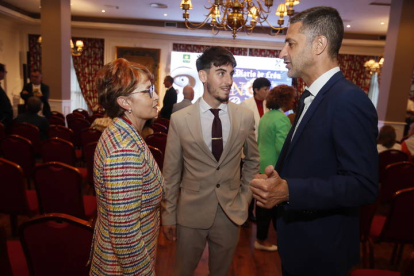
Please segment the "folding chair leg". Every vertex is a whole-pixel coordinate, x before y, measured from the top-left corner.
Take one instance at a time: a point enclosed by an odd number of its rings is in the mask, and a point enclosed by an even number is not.
[[[373,243],[372,241],[368,240],[369,252],[369,267],[370,269],[374,269],[374,248],[372,243]]]
[[[404,245],[402,242],[399,247],[399,249],[396,260],[395,259],[395,264],[398,265],[400,264],[401,260],[404,247]]]
[[[390,265],[396,264],[395,263],[395,261],[397,256],[397,252],[399,248],[399,244],[397,243],[395,243],[393,248],[392,255],[390,261]]]

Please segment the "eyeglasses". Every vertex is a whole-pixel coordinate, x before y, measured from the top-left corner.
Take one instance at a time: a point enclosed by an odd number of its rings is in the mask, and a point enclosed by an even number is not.
[[[154,90],[154,85],[152,85],[147,89],[139,91],[135,91],[129,94],[144,93],[148,93],[151,99],[153,96],[154,92],[155,88]]]

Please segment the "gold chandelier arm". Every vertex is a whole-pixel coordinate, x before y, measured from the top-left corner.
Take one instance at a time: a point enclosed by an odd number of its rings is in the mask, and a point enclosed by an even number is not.
[[[278,33],[277,34],[282,30],[286,28],[286,27],[281,26],[279,27],[275,27],[270,24],[267,20],[268,19],[265,20],[267,24],[268,24],[270,28],[274,30],[278,30]]]
[[[185,21],[185,25],[188,29],[193,30],[199,29],[200,28],[204,26],[207,22],[209,18],[207,17],[203,22],[196,24],[198,23],[193,23],[186,19]]]

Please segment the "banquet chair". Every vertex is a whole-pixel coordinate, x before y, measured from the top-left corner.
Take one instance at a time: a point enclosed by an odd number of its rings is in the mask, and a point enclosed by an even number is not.
[[[56,111],[51,111],[51,116],[54,116],[59,117],[64,120],[65,120],[65,116],[60,112]]]
[[[157,148],[150,145],[148,145],[149,148],[159,167],[162,173],[163,167],[164,156],[162,152],[162,151]]]
[[[96,213],[97,205],[95,196],[82,195],[82,177],[78,169],[60,162],[47,162],[36,167],[33,176],[38,198],[40,213],[52,213],[56,212],[71,215],[83,219],[93,219]]]
[[[387,216],[382,216],[378,215],[374,216],[370,229],[368,241],[369,247],[370,266],[373,268],[374,262],[374,257],[373,242],[379,243],[380,242],[389,242],[394,243],[394,249],[391,257],[390,264],[399,263],[403,249],[405,244],[414,244],[414,187],[404,189],[396,192],[392,198],[390,211]]]
[[[410,187],[414,187],[414,163],[404,161],[388,165],[385,170],[384,179],[381,188],[380,192],[381,204],[388,203],[392,200],[393,195],[398,191]]]
[[[80,136],[81,146],[83,147],[88,144],[94,142],[98,142],[99,139],[102,133],[103,132],[99,130],[94,128],[88,127],[90,128],[85,128],[81,130]]]
[[[5,230],[3,226],[1,224],[0,229],[0,271],[3,276],[13,276],[13,273],[7,248],[7,243]]]
[[[69,121],[70,121],[76,118],[81,118],[85,119],[84,115],[80,113],[70,113],[66,115],[66,124],[69,125]]]
[[[89,116],[89,115],[88,111],[85,110],[81,108],[78,108],[72,111],[72,113],[75,113],[82,114],[86,120]]]
[[[18,164],[22,169],[25,177],[26,177],[29,188],[30,186],[31,175],[35,166],[35,158],[33,150],[32,143],[27,139],[18,135],[9,135],[1,141],[0,147],[3,157],[8,160]]]
[[[0,272],[2,276],[28,276],[29,274],[27,264],[21,244],[19,240],[7,240],[6,231],[4,226],[0,224]]]
[[[167,126],[157,123],[153,123],[151,127],[153,128],[154,132],[160,132],[168,134],[166,133],[168,133],[168,129]]]
[[[159,132],[155,132],[155,133],[148,135],[145,140],[147,144],[156,148],[158,148],[165,156],[165,149],[167,141],[167,134]]]
[[[86,119],[90,122],[91,125],[94,121],[95,121],[95,119],[99,118],[103,118],[104,116],[104,115],[99,113],[95,113],[93,114]]]
[[[397,150],[387,150],[380,153],[379,154],[379,180],[380,184],[384,180],[386,167],[391,164],[404,161],[408,161],[409,157],[408,155],[401,151]]]
[[[57,116],[52,116],[54,115],[47,117],[49,124],[50,125],[58,125],[65,126],[65,120]]]
[[[0,122],[0,142],[4,137],[5,139],[6,134],[5,133],[5,128],[4,124]]]
[[[93,177],[94,156],[94,154],[97,144],[97,142],[91,142],[83,147],[83,152],[87,170],[87,181],[92,187],[94,186]]]
[[[413,276],[414,274],[414,252],[412,252],[406,265],[402,268],[402,272],[391,271],[387,270],[371,269],[357,269],[353,271],[352,272],[350,276]]]
[[[18,124],[14,124],[11,131],[11,134],[19,135],[31,141],[35,155],[39,153],[40,141],[40,132],[38,127],[29,123],[20,123]]]
[[[49,127],[48,134],[49,138],[57,137],[65,140],[69,142],[73,143],[73,139],[74,135],[72,130],[64,126],[60,125],[50,125]]]
[[[164,118],[159,117],[157,118],[152,122],[155,123],[156,123],[166,126],[168,130],[170,121],[171,120]]]
[[[93,234],[93,228],[88,222],[69,215],[56,213],[51,213],[30,220],[22,224],[19,230],[19,234],[29,269],[31,275],[42,275],[77,276],[88,275],[90,267],[87,264],[89,257]]]
[[[24,183],[24,175],[21,167],[17,164],[3,158],[0,158],[0,174],[1,178],[0,185],[0,213],[4,213],[10,215],[10,222],[13,236],[17,236],[17,215],[33,216],[38,213],[38,203],[35,190],[26,190]]]
[[[360,240],[362,251],[362,259],[363,267],[369,267],[368,252],[369,248],[368,247],[368,241],[370,229],[372,222],[378,207],[380,200],[378,196],[377,199],[372,204],[368,205],[360,206],[359,209],[359,224],[360,236]]]
[[[74,140],[73,140],[75,148],[76,147],[81,147],[81,131],[86,128],[89,128],[90,126],[90,122],[83,118],[75,118],[69,121],[68,122],[68,126],[74,133]]]

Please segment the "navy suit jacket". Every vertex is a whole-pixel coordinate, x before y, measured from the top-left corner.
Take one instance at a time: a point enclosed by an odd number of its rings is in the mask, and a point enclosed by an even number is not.
[[[173,88],[175,87],[170,87],[166,92],[163,102],[163,108],[162,108],[160,113],[161,117],[165,118],[170,119],[172,112],[173,106],[177,101],[177,94],[175,89]]]
[[[277,224],[279,251],[284,269],[293,275],[344,276],[351,267],[359,262],[359,229],[358,206],[372,203],[378,195],[378,154],[376,149],[377,127],[378,120],[376,111],[370,100],[361,89],[344,78],[343,73],[337,72],[321,89],[306,112],[288,148],[281,149],[284,156],[283,168],[281,165],[282,155],[279,159],[276,169],[289,185],[289,203],[279,206]]]
[[[43,109],[42,111],[43,115],[47,117],[51,115],[51,109],[49,104],[48,101],[50,94],[49,86],[45,84],[41,83],[41,89],[43,96],[40,97],[41,100],[43,104]],[[21,97],[24,101],[26,107],[28,98],[34,96],[33,91],[32,82],[25,84],[20,94]],[[27,90],[28,94],[23,94],[22,92]]]

